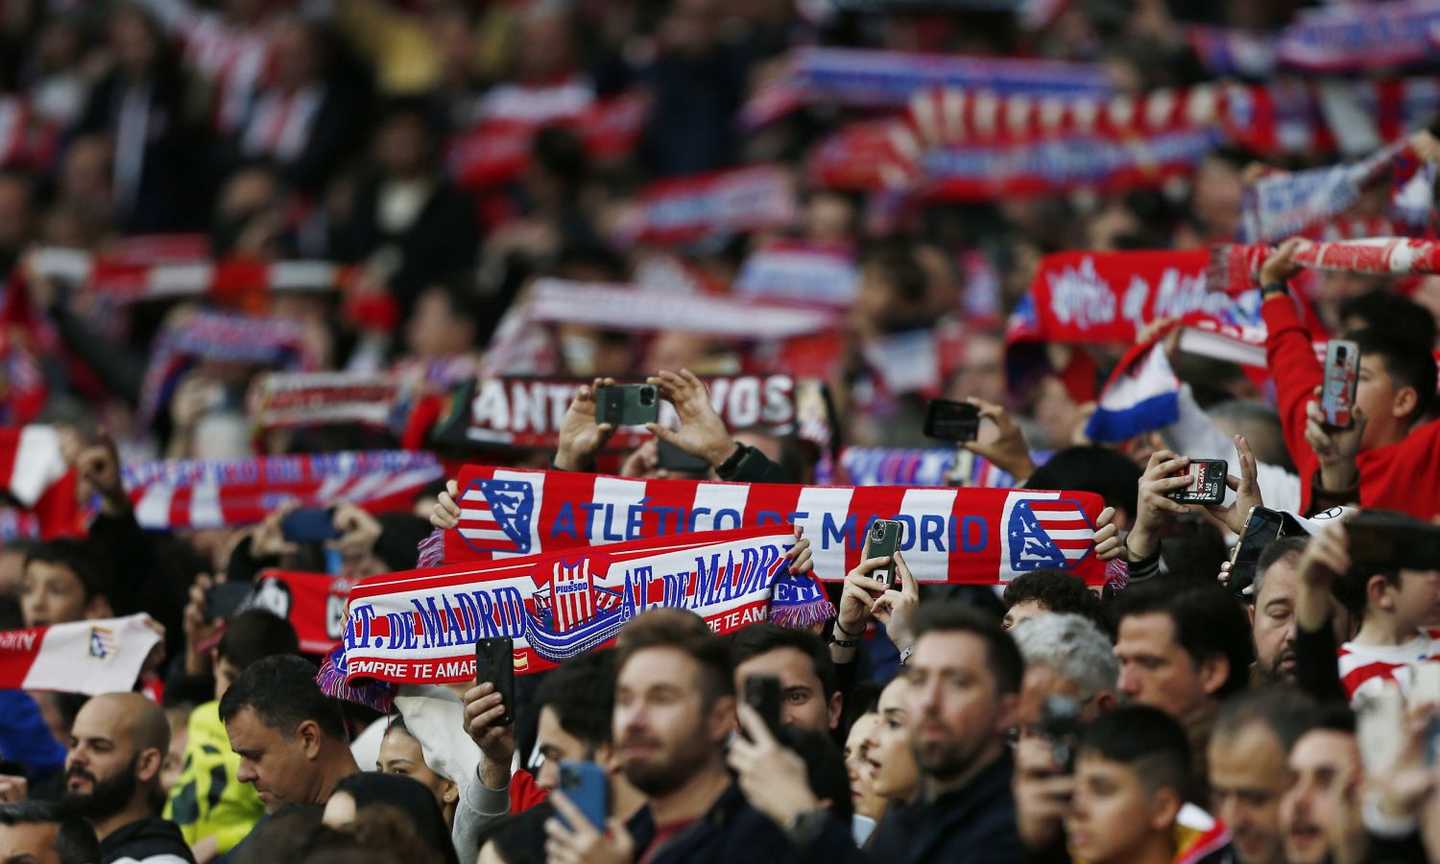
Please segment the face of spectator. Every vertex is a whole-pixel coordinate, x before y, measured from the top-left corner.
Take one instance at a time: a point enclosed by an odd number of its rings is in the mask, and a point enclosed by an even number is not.
[[[30,823],[7,826],[0,824],[0,860],[8,864],[62,864],[57,848],[58,844],[59,827],[58,823]]]
[[[721,697],[706,705],[700,664],[682,650],[669,647],[655,647],[638,651],[629,657],[617,676],[614,733],[624,775],[636,788],[653,798],[677,790],[713,760],[733,725],[734,698]]]
[[[1046,702],[1052,696],[1066,697],[1081,706],[1081,721],[1090,722],[1114,703],[1114,694],[1108,691],[1098,694],[1086,694],[1079,683],[1061,676],[1051,665],[1029,664],[1025,669],[1017,718],[1017,724],[1022,736],[1041,735],[1039,727]]]
[[[1226,161],[1218,159],[1203,160],[1194,182],[1194,210],[1208,232],[1208,239],[1217,239],[1235,236],[1239,228],[1239,218],[1244,190],[1239,170]]]
[[[267,813],[273,813],[289,804],[319,804],[319,792],[312,787],[316,775],[311,762],[319,753],[319,733],[313,722],[307,721],[290,735],[267,725],[253,708],[243,707],[225,723],[232,750],[241,757],[237,775],[239,781],[253,785]]]
[[[1054,447],[1064,447],[1070,444],[1082,419],[1078,406],[1059,377],[1054,375],[1047,375],[1041,381],[1035,407],[1035,417],[1047,441]]]
[[[1013,695],[1001,696],[989,662],[987,646],[979,636],[964,632],[931,632],[919,638],[908,664],[910,727],[917,762],[925,774],[944,780],[956,778],[975,768],[1003,744],[1005,732],[1014,725],[1018,698]]]
[[[573,52],[570,21],[565,14],[556,12],[540,12],[527,15],[521,24],[520,43],[524,48],[517,57],[519,65],[518,76],[521,80],[542,83],[568,72],[572,64]]]
[[[1284,860],[1283,840],[1280,829],[1280,802],[1292,779],[1282,743],[1264,723],[1253,722],[1232,733],[1212,735],[1208,749],[1208,768],[1211,793],[1211,812],[1230,828],[1235,848],[1244,864],[1281,864]]]
[[[420,118],[407,114],[400,114],[391,118],[380,131],[377,144],[377,158],[386,173],[393,176],[406,177],[418,173],[425,165],[429,148],[429,135]]]
[[[851,787],[852,803],[856,813],[878,819],[885,809],[884,799],[875,790],[876,767],[869,761],[869,740],[873,738],[881,721],[879,713],[873,712],[861,716],[853,723],[844,748],[844,758]]]
[[[413,355],[423,358],[439,358],[463,353],[473,347],[474,327],[470,322],[454,314],[449,299],[444,291],[432,288],[421,295],[407,325],[407,342]]]
[[[1167,789],[1151,790],[1134,767],[1109,760],[1093,752],[1082,752],[1077,762],[1075,790],[1072,809],[1065,819],[1066,836],[1076,857],[1097,864],[1135,860],[1138,853],[1158,835],[1166,836],[1170,833],[1179,805],[1174,793]]]
[[[839,721],[841,705],[839,698],[828,698],[810,657],[796,648],[779,648],[751,658],[738,666],[735,671],[736,693],[744,693],[747,680],[757,676],[771,676],[779,679],[781,687],[781,724],[813,731],[827,732],[835,728]]]
[[[1263,675],[1274,681],[1293,681],[1295,673],[1295,616],[1294,605],[1298,582],[1297,558],[1287,557],[1275,562],[1265,572],[1253,612],[1252,629],[1256,650],[1258,667]]]
[[[274,82],[280,89],[293,89],[307,84],[315,77],[317,70],[317,49],[314,36],[302,21],[292,18],[284,18],[276,22],[272,32],[271,42]]]
[[[243,670],[227,658],[217,655],[213,665],[216,690],[215,699],[221,699],[234,681],[240,675]]]
[[[974,397],[999,404],[1004,404],[1008,394],[1005,374],[1003,341],[990,335],[974,334],[967,339],[963,359],[949,385],[949,395],[953,400]]]
[[[1403,389],[1390,375],[1385,360],[1381,357],[1363,353],[1360,362],[1355,403],[1368,419],[1366,427],[1362,435],[1361,449],[1368,449],[1388,442],[1398,433],[1403,431],[1406,417],[1414,408],[1414,393],[1401,394]]]
[[[841,244],[849,242],[852,236],[855,217],[855,207],[845,198],[838,195],[817,194],[808,203],[805,214],[805,228],[809,241],[820,244]]]
[[[1047,614],[1049,610],[1036,599],[1028,599],[1013,604],[1006,612],[1002,621],[1002,626],[1007,632],[1022,622],[1041,615]]]
[[[865,759],[870,763],[873,773],[873,792],[884,799],[904,802],[913,798],[919,786],[919,770],[911,744],[909,699],[910,685],[904,677],[896,677],[882,692],[877,707],[878,720],[865,744]]]
[[[110,32],[111,46],[121,67],[131,76],[140,75],[152,65],[158,50],[153,35],[142,13],[121,8],[111,19]]]
[[[122,701],[103,697],[91,698],[80,710],[72,726],[66,764],[64,800],[90,819],[101,819],[118,813],[131,802],[140,779],[152,779],[157,774],[164,756],[151,751],[146,778],[137,777],[141,755],[136,751]]]
[[[1328,859],[1330,851],[1326,827],[1352,823],[1346,789],[1356,781],[1360,771],[1359,755],[1354,736],[1343,732],[1322,729],[1312,731],[1301,737],[1292,750],[1288,761],[1294,779],[1280,804],[1280,820],[1284,838],[1285,859],[1290,864],[1318,864]]]
[[[448,808],[458,800],[458,786],[432,770],[425,761],[420,743],[408,731],[398,727],[391,727],[382,740],[377,762],[382,772],[412,777],[429,789],[443,812],[448,812]]]
[[[60,564],[32,560],[25,568],[21,582],[20,603],[25,626],[34,627],[82,620],[86,618],[89,605],[82,580],[70,568]]]
[[[565,761],[587,760],[593,758],[593,751],[584,741],[568,732],[561,726],[558,713],[549,705],[542,707],[538,722],[536,747],[544,760],[535,777],[538,786],[551,791],[559,786],[560,762]]]
[[[1163,710],[1183,723],[1206,705],[1210,695],[1225,683],[1227,671],[1223,660],[1212,658],[1199,666],[1177,641],[1173,619],[1165,612],[1127,616],[1121,622],[1115,652],[1121,664],[1120,691],[1131,701]]]
[[[1398,586],[1387,585],[1382,603],[1387,604],[1399,627],[1406,631],[1435,622],[1440,622],[1440,571],[1400,570],[1398,580]]]

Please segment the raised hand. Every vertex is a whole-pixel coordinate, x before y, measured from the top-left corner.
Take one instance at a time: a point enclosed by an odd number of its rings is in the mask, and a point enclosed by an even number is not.
[[[1239,536],[1243,531],[1244,525],[1252,508],[1264,505],[1258,482],[1257,462],[1244,436],[1236,434],[1233,439],[1240,462],[1241,476],[1227,475],[1227,486],[1237,494],[1231,506],[1217,505],[1204,507],[1203,511],[1211,517],[1211,521],[1219,527],[1227,528]]]
[[[595,455],[608,440],[615,428],[609,423],[596,424],[595,390],[602,386],[613,386],[615,381],[609,378],[596,378],[589,386],[581,385],[568,409],[558,432],[559,441],[554,465],[561,470],[578,471],[589,467]]]
[[[1159,549],[1160,531],[1166,521],[1189,511],[1188,507],[1169,498],[1168,494],[1188,486],[1190,478],[1183,473],[1188,468],[1190,459],[1178,456],[1169,450],[1159,450],[1152,454],[1146,469],[1140,480],[1136,518],[1125,544],[1129,561],[1136,561],[1147,558]]]
[[[692,455],[704,459],[713,467],[717,468],[729,458],[735,449],[735,444],[722,419],[713,407],[706,385],[693,373],[686,368],[677,372],[662,370],[646,381],[659,388],[661,395],[674,406],[680,422],[679,428],[673,430],[654,423],[645,427],[660,440],[666,441]]]
[[[999,468],[1015,477],[1017,484],[1023,484],[1036,470],[1022,430],[1003,406],[975,398],[969,398],[965,401],[977,407],[981,418],[990,420],[997,429],[997,437],[991,441],[969,441],[962,444],[964,448],[983,457]]]
[[[505,789],[509,781],[511,765],[516,746],[513,723],[500,723],[507,710],[502,697],[491,682],[483,682],[465,691],[462,697],[464,730],[480,749],[483,757],[480,769],[480,778],[487,788],[494,790]]]
[[[901,553],[897,551],[894,557],[894,563],[899,589],[889,589],[873,601],[870,611],[872,616],[886,626],[887,635],[898,650],[903,652],[914,645],[914,621],[920,601],[918,586]]]
[[[1320,405],[1322,387],[1318,386],[1314,390],[1315,399],[1306,403],[1306,423],[1304,435],[1315,454],[1319,463],[1322,487],[1330,492],[1353,488],[1358,480],[1358,470],[1356,460],[1368,419],[1358,405],[1352,408],[1353,423],[1349,429],[1337,429],[1326,424],[1323,410]]]

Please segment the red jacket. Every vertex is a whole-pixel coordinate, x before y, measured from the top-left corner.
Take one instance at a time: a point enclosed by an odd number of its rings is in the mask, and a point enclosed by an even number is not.
[[[1304,506],[1310,508],[1312,480],[1318,469],[1318,460],[1305,438],[1306,406],[1323,379],[1322,367],[1315,355],[1311,334],[1302,325],[1291,298],[1283,295],[1267,299],[1261,309],[1268,331],[1266,348],[1268,364],[1276,382],[1278,406],[1285,439],[1302,481]],[[1440,419],[1414,426],[1401,442],[1360,452],[1356,458],[1360,481],[1359,502],[1362,507],[1392,509],[1426,520],[1440,512]]]

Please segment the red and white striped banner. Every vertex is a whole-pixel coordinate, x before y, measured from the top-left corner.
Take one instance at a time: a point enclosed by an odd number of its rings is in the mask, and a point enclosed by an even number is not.
[[[122,618],[81,621],[0,632],[0,687],[8,689],[50,690],[91,695],[131,690],[151,650],[162,638],[151,625],[149,615],[138,614]]]
[[[478,639],[508,636],[514,640],[514,667],[516,674],[533,674],[612,643],[625,623],[651,607],[689,609],[702,617],[715,633],[724,635],[768,619],[773,583],[786,571],[785,553],[796,541],[788,526],[716,532],[685,538],[639,540],[598,549],[575,549],[508,560],[401,572],[366,579],[351,590],[343,646],[345,683],[369,678],[404,684],[441,684],[475,681],[475,644]]]
[[[1103,567],[1093,554],[1093,524],[1104,504],[1097,495],[1084,492],[956,488],[803,486],[796,484],[751,484],[680,480],[638,480],[590,474],[467,466],[459,475],[461,518],[459,527],[445,533],[446,562],[495,559],[648,538],[674,537],[699,532],[771,525],[800,525],[813,545],[816,576],[836,582],[859,562],[870,524],[874,519],[895,519],[903,523],[901,550],[918,581],[936,583],[1003,584],[1018,574],[1039,569],[1061,569],[1098,583]]]
[[[825,247],[794,240],[774,240],[764,244],[746,259],[734,284],[735,293],[742,296],[825,306],[849,307],[858,292],[859,274],[853,251],[848,248]]]
[[[327,507],[345,501],[374,512],[410,509],[412,499],[424,486],[444,477],[444,468],[432,454],[407,451],[365,451],[316,455],[259,457],[235,460],[174,460],[126,465],[121,474],[141,527],[154,530],[230,527],[257,523],[282,504],[292,501],[303,507]]]
[[[293,428],[324,425],[357,424],[380,427],[387,427],[401,388],[393,376],[358,373],[331,372],[303,373],[268,373],[256,379],[250,394],[250,418],[261,429]]]
[[[356,268],[324,261],[299,260],[270,262],[236,258],[216,261],[205,258],[187,261],[138,261],[128,254],[96,255],[80,250],[46,247],[31,253],[25,262],[29,272],[35,275],[72,281],[127,302],[181,297],[212,296],[218,299],[236,299],[257,291],[320,291],[343,290],[355,276]]]
[[[719,235],[788,228],[798,217],[798,203],[791,173],[778,165],[761,165],[655,182],[642,191],[636,210],[623,219],[617,233],[626,240],[659,243],[685,243]]]
[[[0,428],[0,478],[4,489],[21,507],[4,520],[6,530],[14,530],[17,535],[47,539],[78,534],[84,530],[76,495],[76,476],[63,455],[59,433],[53,426],[31,424],[21,427]]]

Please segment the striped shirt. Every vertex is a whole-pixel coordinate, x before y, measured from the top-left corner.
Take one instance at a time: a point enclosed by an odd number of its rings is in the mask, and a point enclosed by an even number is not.
[[[1416,664],[1440,661],[1440,630],[1426,630],[1400,645],[1364,645],[1349,641],[1343,644],[1338,650],[1339,673],[1347,695],[1354,705],[1362,695],[1373,693],[1380,688],[1393,685],[1400,688],[1402,695],[1406,695],[1413,683]]]

